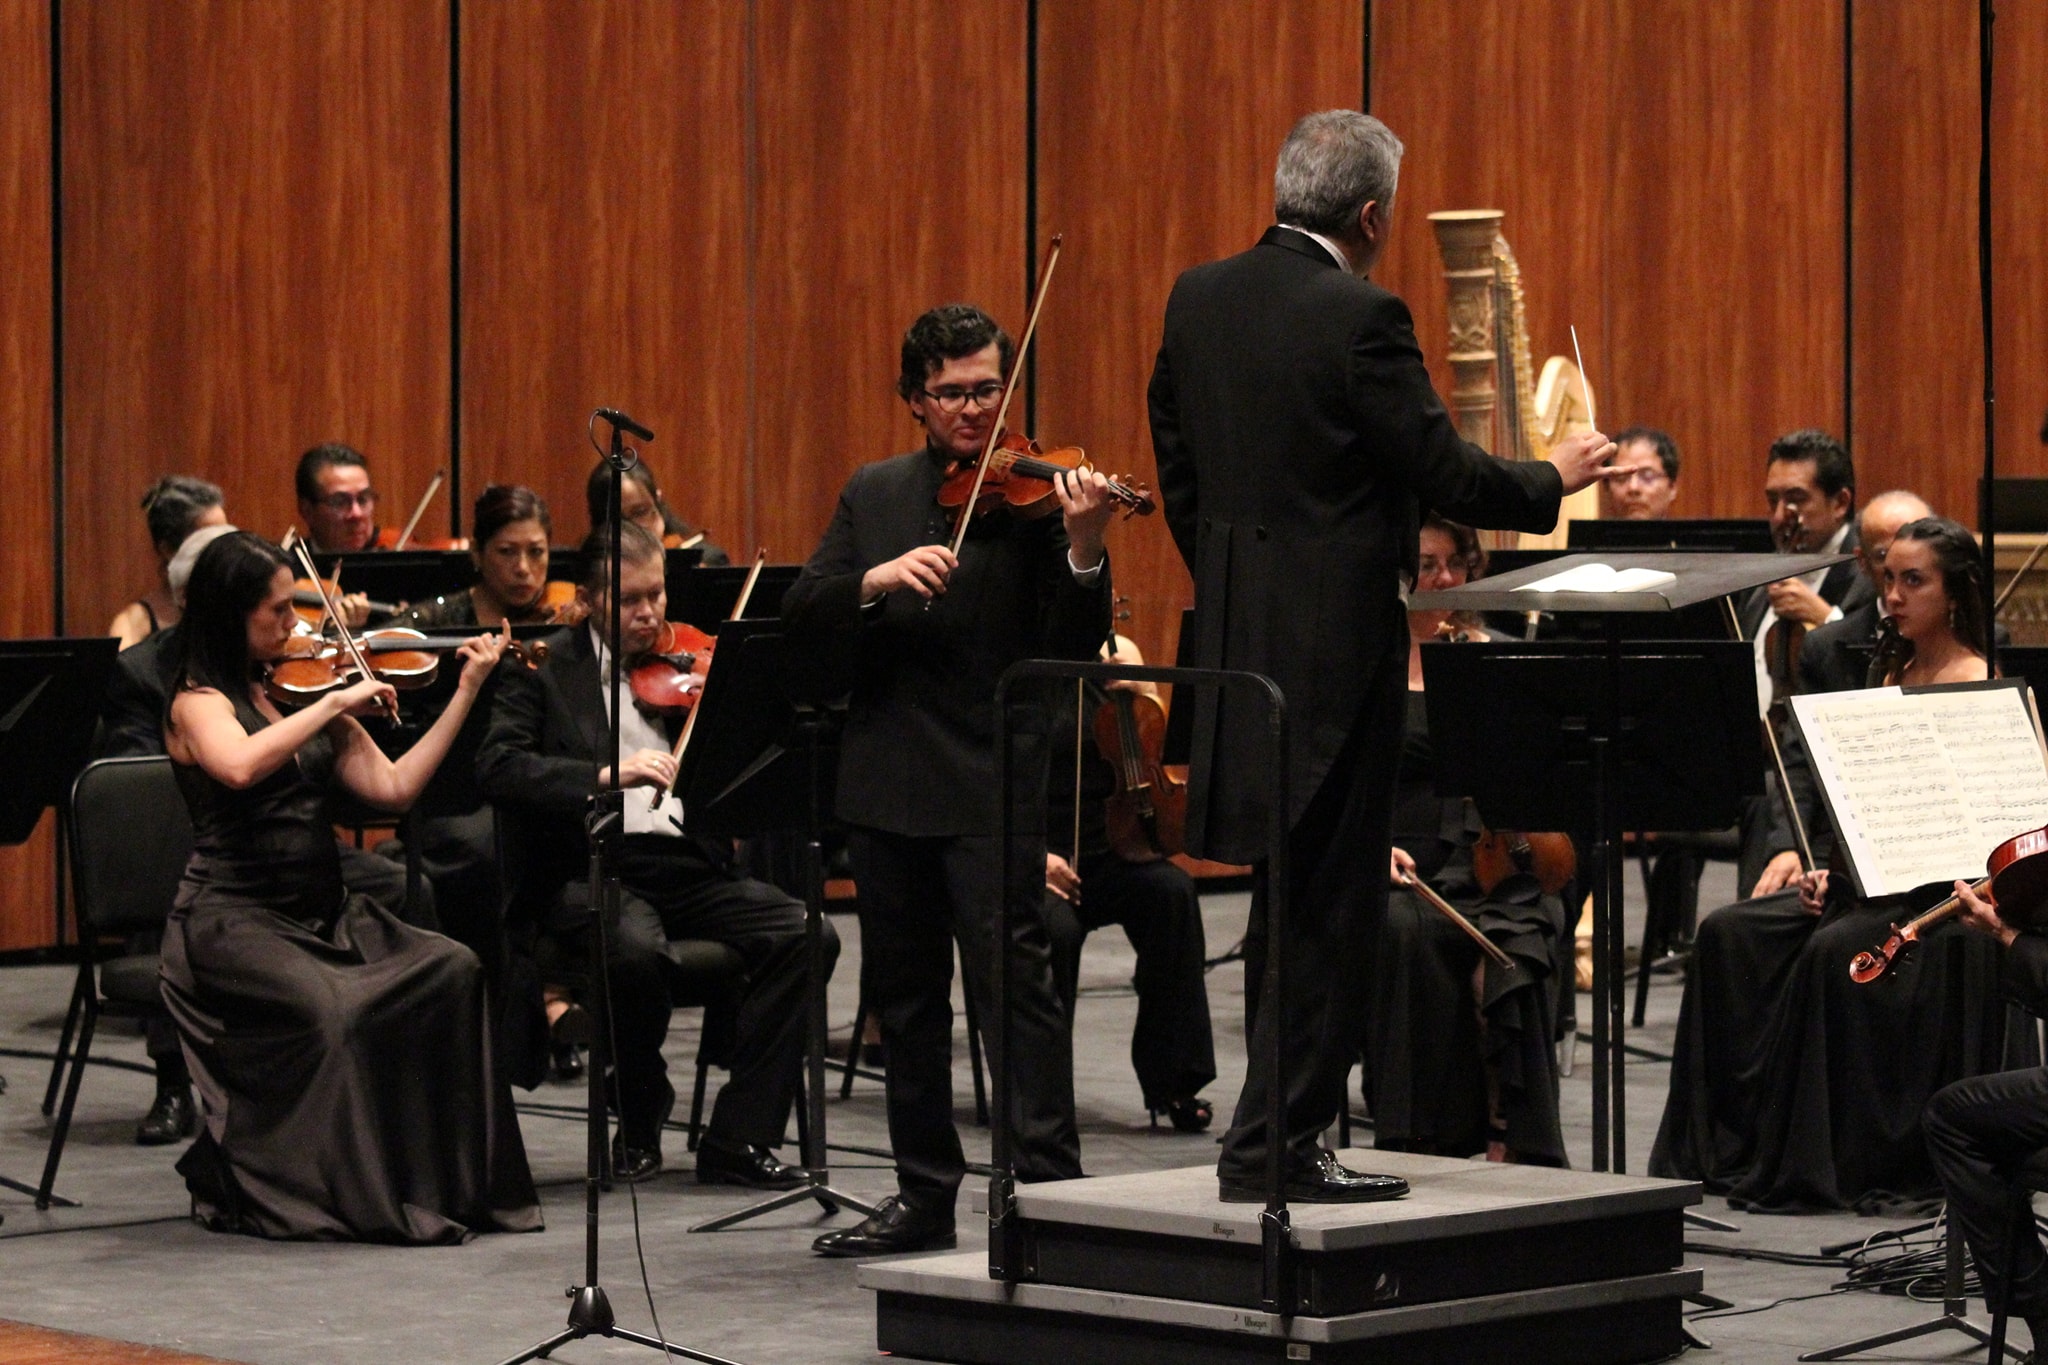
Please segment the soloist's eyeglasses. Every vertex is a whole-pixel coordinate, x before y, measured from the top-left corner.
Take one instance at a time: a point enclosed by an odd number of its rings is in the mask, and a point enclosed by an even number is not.
[[[922,389],[922,394],[943,414],[954,415],[963,411],[970,398],[980,410],[993,409],[1000,400],[1004,387],[1001,382],[991,380],[970,388],[947,386],[938,390]]]
[[[359,493],[338,492],[324,496],[316,500],[317,505],[337,514],[345,514],[358,504],[366,509],[374,509],[379,498],[375,491],[366,489]]]

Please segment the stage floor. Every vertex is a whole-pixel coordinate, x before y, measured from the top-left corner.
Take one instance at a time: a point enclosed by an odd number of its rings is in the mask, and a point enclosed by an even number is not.
[[[37,1213],[30,1198],[0,1189],[6,1291],[0,1317],[261,1365],[388,1365],[389,1361],[494,1362],[559,1329],[565,1316],[564,1287],[582,1278],[582,1124],[553,1110],[581,1104],[582,1088],[549,1086],[521,1098],[523,1129],[548,1216],[546,1233],[482,1238],[462,1248],[408,1249],[262,1242],[207,1233],[190,1222],[174,1149],[137,1149],[131,1132],[151,1093],[146,1076],[99,1066],[88,1073],[57,1188],[84,1206]],[[875,1303],[851,1264],[813,1258],[807,1244],[828,1223],[808,1204],[718,1234],[688,1235],[686,1227],[750,1202],[745,1192],[696,1186],[680,1135],[669,1136],[670,1172],[638,1191],[642,1246],[661,1328],[676,1342],[739,1361],[849,1365],[874,1359]],[[1083,961],[1076,1080],[1088,1172],[1114,1175],[1202,1165],[1214,1155],[1212,1138],[1149,1129],[1128,1064],[1131,953],[1118,931],[1095,934]],[[1704,1270],[1706,1289],[1748,1309],[1803,1295],[1768,1311],[1694,1322],[1722,1362],[1785,1362],[1803,1351],[1931,1317],[1934,1307],[1874,1293],[1827,1294],[1839,1272],[1689,1252],[1685,1264]],[[1690,1245],[1811,1254],[1822,1245],[1866,1237],[1907,1220],[1733,1215],[1711,1196],[1700,1211],[1738,1223],[1739,1234],[1690,1233]],[[48,1124],[38,1111],[48,1063],[0,1054],[0,1174],[32,1182],[41,1172]],[[0,1049],[52,1049],[71,982],[70,968],[0,969]],[[631,1202],[623,1188],[604,1199],[604,1281],[622,1325],[653,1331],[635,1260]],[[1241,968],[1232,963],[1208,978],[1222,1077],[1207,1092],[1226,1114],[1243,1071]],[[1632,1063],[1627,1118],[1628,1168],[1641,1171],[1664,1097],[1665,1066]],[[829,1106],[833,1142],[872,1147],[886,1143],[880,1086],[862,1081],[850,1101]],[[1577,1075],[1563,1081],[1568,1147],[1580,1167],[1588,1161],[1589,1059],[1582,1047]],[[850,915],[835,918],[846,947],[832,990],[831,1017],[842,1035],[850,1023],[858,974],[858,927]],[[879,1197],[894,1188],[885,1162],[835,1153],[834,1181],[853,1194]],[[1239,893],[1204,900],[1211,954],[1228,947],[1240,934],[1247,899]],[[1668,1048],[1680,998],[1675,978],[1658,979],[1642,1044]],[[567,1364],[660,1359],[644,1348],[586,1340],[556,1353]],[[1869,1357],[1888,1360],[1962,1359],[1962,1337],[1948,1333]],[[671,1040],[672,1068],[686,1077],[695,1048],[694,1014],[679,1014]],[[100,1054],[142,1061],[141,1040],[111,1024],[94,1046]],[[961,1252],[985,1250],[982,1226],[963,1203]],[[1727,900],[1733,876],[1713,865],[1702,904]],[[962,1119],[972,1119],[964,1045],[955,1049]],[[970,1159],[986,1159],[986,1133],[966,1127]]]

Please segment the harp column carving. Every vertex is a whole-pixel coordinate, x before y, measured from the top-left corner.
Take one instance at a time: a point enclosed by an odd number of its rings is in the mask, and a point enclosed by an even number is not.
[[[1495,418],[1498,405],[1495,298],[1496,270],[1494,247],[1505,214],[1499,210],[1457,210],[1428,214],[1443,258],[1448,289],[1448,308],[1453,385],[1449,400],[1455,426],[1464,439],[1489,449],[1496,449]]]

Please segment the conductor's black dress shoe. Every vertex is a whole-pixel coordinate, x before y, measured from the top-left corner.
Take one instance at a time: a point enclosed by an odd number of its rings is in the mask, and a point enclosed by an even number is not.
[[[1295,1164],[1283,1181],[1284,1196],[1289,1203],[1337,1203],[1372,1202],[1401,1198],[1410,1193],[1407,1181],[1398,1177],[1355,1172],[1339,1164],[1332,1153],[1318,1149],[1307,1165]],[[1229,1176],[1219,1177],[1219,1196],[1222,1203],[1264,1203],[1267,1194],[1263,1174],[1250,1178]]]
[[[828,1233],[813,1241],[813,1250],[822,1256],[846,1258],[889,1255],[920,1251],[953,1249],[958,1242],[951,1210],[941,1213],[921,1210],[894,1195],[882,1201],[868,1218],[853,1227]]]
[[[735,1185],[764,1190],[786,1190],[799,1188],[810,1181],[806,1168],[781,1162],[768,1148],[759,1145],[731,1143],[707,1136],[701,1144],[697,1155],[696,1172],[699,1184]]]
[[[189,1087],[183,1085],[158,1092],[153,1104],[138,1126],[135,1138],[137,1145],[151,1146],[170,1144],[192,1137],[196,1130],[196,1108]]]

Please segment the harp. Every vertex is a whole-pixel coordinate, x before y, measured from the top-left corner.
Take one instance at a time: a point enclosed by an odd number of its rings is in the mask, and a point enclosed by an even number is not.
[[[1572,357],[1548,356],[1539,373],[1533,368],[1520,269],[1501,230],[1504,213],[1497,209],[1441,211],[1429,215],[1444,263],[1448,292],[1453,421],[1462,437],[1506,458],[1541,461],[1560,440],[1592,429],[1593,396]],[[1548,548],[1565,546],[1569,521],[1598,518],[1598,487],[1590,487],[1565,498],[1557,526],[1549,534],[1482,533],[1496,547]]]

